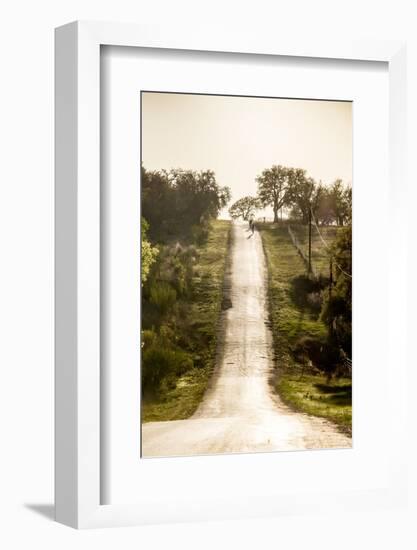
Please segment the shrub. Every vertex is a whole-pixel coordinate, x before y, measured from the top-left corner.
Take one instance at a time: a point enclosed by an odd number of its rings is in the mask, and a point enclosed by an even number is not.
[[[167,325],[162,325],[159,330],[159,337],[158,344],[162,347],[166,347],[170,348],[174,342],[176,338],[175,330],[171,327]]]
[[[332,336],[348,356],[351,357],[352,349],[352,280],[349,275],[352,271],[351,254],[352,256],[352,232],[351,227],[346,227],[338,233],[334,246],[336,264],[335,275],[336,280],[333,289],[331,297],[326,293],[321,315],[322,321],[332,328]]]
[[[156,343],[158,337],[156,332],[155,331],[151,329],[152,330],[142,330],[141,335],[141,344],[142,348],[148,348]]]
[[[159,252],[157,248],[151,244],[147,238],[147,234],[149,227],[148,223],[142,216],[141,223],[141,281],[142,285],[145,283],[149,275],[152,266],[155,262]]]
[[[293,278],[291,281],[290,295],[294,303],[301,308],[308,308],[318,315],[321,309],[323,300],[322,295],[323,290],[328,283],[328,279],[322,276],[316,277],[309,277],[306,275],[301,275]]]
[[[157,307],[161,314],[165,315],[169,309],[171,309],[175,303],[177,295],[175,290],[169,284],[165,282],[154,282],[151,287],[150,292],[150,302]]]
[[[175,376],[180,376],[193,367],[193,361],[189,354],[179,350],[167,349],[156,344],[147,349],[144,349],[142,355],[142,392],[153,391],[158,391],[163,381],[167,379],[171,379]]]
[[[158,258],[158,261],[153,272],[153,280],[163,281],[171,286],[177,292],[177,296],[187,295],[189,293],[194,272],[194,267],[197,256],[197,249],[192,245],[187,246],[176,242],[175,244],[167,245],[162,248]]]
[[[201,224],[197,225],[193,225],[191,228],[191,233],[193,242],[194,242],[198,245],[203,245],[207,240],[209,231],[208,228],[207,224]]]
[[[312,292],[306,295],[306,301],[309,308],[317,313],[319,313],[321,309],[323,301],[322,293],[320,292]]]
[[[325,340],[304,336],[298,340],[294,348],[294,355],[301,363],[311,363],[315,368],[324,373],[330,378],[342,362],[342,358],[340,350],[336,344],[327,340]]]

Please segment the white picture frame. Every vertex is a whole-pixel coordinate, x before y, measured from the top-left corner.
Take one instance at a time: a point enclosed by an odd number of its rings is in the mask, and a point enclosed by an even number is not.
[[[395,441],[395,451],[390,456],[390,474],[383,489],[325,495],[318,500],[316,494],[290,495],[284,500],[259,497],[247,506],[243,504],[230,508],[227,503],[209,499],[192,514],[184,515],[184,509],[175,505],[175,495],[167,494],[164,509],[149,496],[149,507],[132,504],[101,504],[100,443],[101,424],[100,379],[100,49],[102,45],[270,55],[341,60],[380,61],[388,63],[389,77],[389,116],[390,194],[396,234],[400,234],[403,222],[400,201],[405,185],[405,45],[400,42],[375,41],[326,43],[298,40],[290,44],[275,37],[226,31],[213,33],[211,29],[195,29],[185,33],[177,33],[175,29],[108,23],[74,22],[56,30],[56,293],[56,420],[56,521],[78,528],[116,526],[177,520],[257,516],[322,509],[336,505],[353,508],[379,505],[392,506],[404,501],[406,488],[404,445],[401,428]],[[399,390],[389,406],[396,409],[396,421],[406,418],[403,402],[406,368],[405,351],[398,353],[396,378]],[[405,299],[401,299],[389,304],[390,313],[400,320],[396,332],[392,334],[400,349],[404,349]],[[405,279],[405,251],[399,248],[392,262],[397,276]]]

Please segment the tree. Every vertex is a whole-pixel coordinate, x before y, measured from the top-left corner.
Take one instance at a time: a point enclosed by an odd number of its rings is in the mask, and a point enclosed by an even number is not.
[[[247,196],[240,199],[233,204],[229,210],[230,216],[235,219],[242,217],[243,220],[248,221],[252,217],[253,217],[256,211],[259,207],[259,200],[255,197]]]
[[[349,222],[351,218],[352,198],[351,187],[345,187],[341,179],[337,179],[329,188],[329,195],[337,225],[342,226]]]
[[[352,224],[352,189],[351,185],[346,185],[348,186],[345,186],[344,196],[345,212],[345,220],[346,224]]]
[[[147,238],[147,233],[149,228],[149,224],[147,223],[146,219],[142,217],[141,222],[141,280],[142,286],[146,281],[151,267],[156,260],[158,253],[158,249],[149,242]]]
[[[193,226],[206,226],[210,219],[217,217],[221,209],[225,207],[230,199],[230,191],[228,187],[222,187],[218,185],[214,172],[210,171],[197,171],[178,169],[155,171],[147,171],[142,165],[141,176],[141,200],[142,214],[150,223],[149,234],[152,240],[167,242],[174,236],[185,236],[191,234]]]
[[[333,326],[333,336],[339,345],[350,358],[352,351],[352,252],[352,230],[351,226],[346,226],[338,231],[338,235],[333,247],[333,260],[335,280],[331,295],[327,295],[324,302],[321,314],[322,320],[327,324]]]
[[[165,173],[161,171],[148,171],[142,165],[141,170],[141,213],[149,225],[149,229],[148,233],[152,240],[157,240],[161,233],[165,233],[168,225],[171,214],[171,207],[174,197],[174,192],[170,185]]]
[[[352,189],[350,185],[344,185],[342,181],[338,178],[331,186],[323,187],[317,210],[315,214],[318,223],[325,225],[336,223],[338,226],[342,226],[351,224],[352,216]]]
[[[314,179],[306,176],[306,171],[301,169],[297,169],[289,168],[288,173],[289,187],[287,193],[287,200],[292,205],[294,213],[298,212],[303,224],[307,224],[309,219],[309,214],[310,208],[314,214],[318,208],[324,191],[324,187],[321,183],[317,184]]]
[[[224,208],[230,199],[230,189],[227,187],[221,187],[217,184],[215,173],[210,170],[198,172],[189,170],[173,169],[168,174],[169,182],[175,192],[175,209],[181,218],[189,220],[190,224],[201,222],[210,218],[216,218],[222,208]]]
[[[263,171],[260,176],[255,177],[258,184],[258,196],[263,206],[271,205],[274,215],[274,223],[278,223],[278,211],[288,203],[289,181],[289,169],[280,165],[273,165],[272,167]]]
[[[328,187],[324,187],[318,206],[315,216],[317,221],[320,225],[329,225],[334,223],[335,219],[335,213],[332,198]]]

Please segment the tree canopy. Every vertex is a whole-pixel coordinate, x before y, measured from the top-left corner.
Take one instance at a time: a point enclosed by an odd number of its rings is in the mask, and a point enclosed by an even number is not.
[[[259,176],[255,177],[258,184],[258,196],[263,206],[271,205],[274,215],[274,222],[278,222],[278,211],[287,203],[289,198],[288,194],[290,189],[290,169],[280,165],[274,165],[270,168],[266,169]]]
[[[304,224],[308,223],[310,210],[315,214],[320,204],[323,194],[323,186],[321,183],[317,184],[312,178],[304,176],[305,174],[295,173],[301,171],[296,170],[291,184],[291,198],[294,205],[298,209],[301,214],[302,221]]]
[[[230,188],[219,186],[213,171],[198,171],[178,169],[155,171],[147,171],[143,166],[141,172],[142,176],[141,180],[142,214],[150,224],[149,233],[151,237],[166,240],[175,235],[184,235],[192,231],[193,226],[206,224],[210,219],[217,217],[221,209],[225,207],[230,199]]]
[[[230,207],[229,212],[230,216],[234,219],[238,219],[240,216],[243,220],[248,221],[252,217],[253,217],[256,211],[260,207],[260,202],[258,198],[250,196],[245,196],[237,201]]]
[[[321,314],[322,318],[327,324],[331,324],[333,328],[333,336],[349,357],[351,357],[352,351],[352,246],[352,230],[351,226],[341,228],[333,247],[333,256],[335,267],[335,282],[331,296],[327,295]]]
[[[343,184],[342,180],[338,179],[328,187],[323,187],[322,196],[318,206],[316,215],[319,222],[325,225],[335,223],[340,226],[343,226],[351,223],[352,209],[352,188]]]
[[[351,223],[352,199],[352,192],[351,187],[345,184],[339,179],[335,180],[330,186],[326,186],[310,177],[304,169],[287,167],[280,165],[273,165],[272,167],[264,170],[255,178],[258,185],[258,198],[262,206],[271,206],[274,214],[274,223],[278,223],[278,211],[283,208],[289,209],[291,218],[301,221],[304,225],[308,223],[310,210],[321,224],[335,224],[342,226]]]

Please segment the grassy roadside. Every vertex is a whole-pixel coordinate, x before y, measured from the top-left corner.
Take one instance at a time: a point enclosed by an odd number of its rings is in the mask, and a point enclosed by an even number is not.
[[[344,433],[351,433],[351,379],[332,380],[329,384],[324,376],[309,369],[304,371],[294,357],[293,348],[299,338],[304,336],[324,337],[327,329],[323,322],[318,318],[318,314],[306,305],[299,303],[293,283],[294,278],[306,273],[304,263],[292,243],[286,225],[258,224],[262,238],[268,271],[269,302],[271,327],[273,335],[275,360],[277,368],[274,384],[275,388],[285,403],[296,410],[333,420]],[[319,243],[313,238],[313,260],[316,271],[325,273],[327,266],[326,257],[321,254]],[[300,243],[304,242],[306,228],[302,226],[292,226]],[[325,232],[327,241],[330,245],[336,234],[334,227]]]
[[[312,263],[317,273],[328,274],[329,266],[329,259],[324,246],[314,226],[312,228]],[[293,224],[291,227],[296,236],[300,246],[307,256],[308,253],[308,226],[299,225]],[[340,228],[333,226],[326,227],[320,227],[320,231],[326,243],[329,245],[334,241]]]
[[[324,376],[307,374],[300,375],[286,372],[279,375],[276,385],[277,391],[284,402],[295,410],[304,412],[308,414],[325,418],[334,422],[342,432],[351,435],[352,431],[352,385],[350,379],[341,378],[328,383]]]
[[[193,341],[193,357],[195,366],[177,379],[175,384],[168,386],[153,400],[144,400],[142,404],[142,422],[175,420],[187,418],[193,414],[201,401],[214,368],[215,363],[217,326],[219,318],[223,293],[223,284],[228,250],[230,245],[231,225],[229,221],[217,220],[212,222],[206,242],[198,248],[198,260],[194,267],[192,300],[186,305],[186,314],[190,321],[190,331],[195,337]]]

